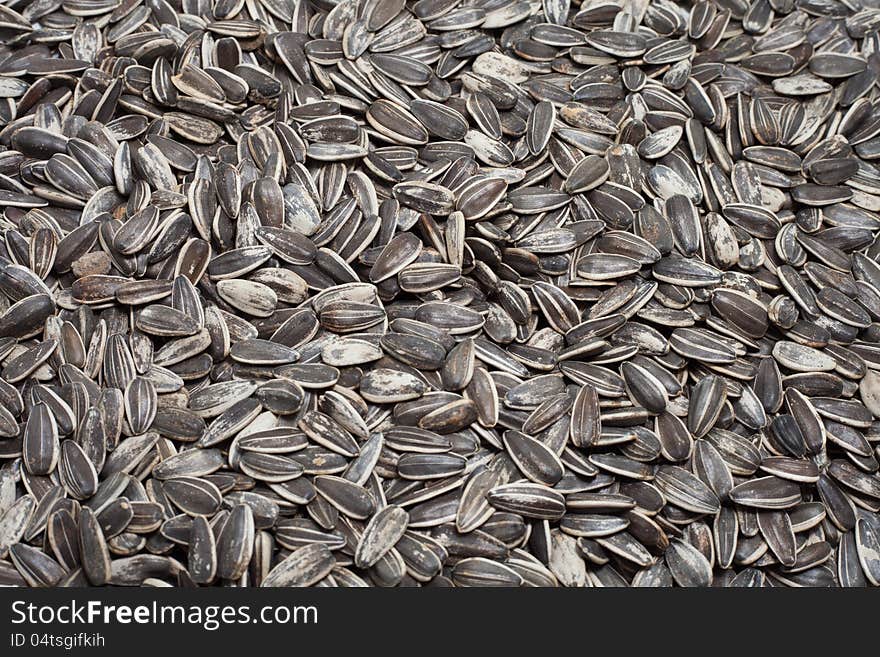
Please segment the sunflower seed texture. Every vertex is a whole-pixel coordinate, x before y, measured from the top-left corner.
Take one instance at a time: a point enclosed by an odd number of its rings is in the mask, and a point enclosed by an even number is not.
[[[0,586],[866,587],[880,585],[880,8],[866,0],[211,0],[13,0],[0,7]]]

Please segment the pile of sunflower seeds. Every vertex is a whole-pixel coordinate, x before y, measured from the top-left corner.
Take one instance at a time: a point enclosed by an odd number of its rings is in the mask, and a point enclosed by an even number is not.
[[[133,0],[6,0],[0,17],[0,584],[26,586],[880,586],[880,98],[880,8],[867,0],[583,0]]]

